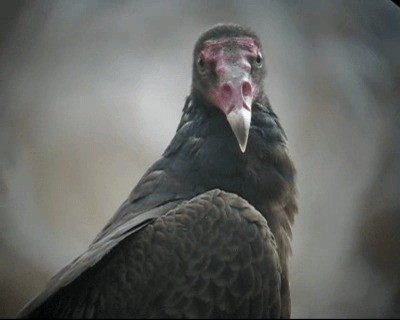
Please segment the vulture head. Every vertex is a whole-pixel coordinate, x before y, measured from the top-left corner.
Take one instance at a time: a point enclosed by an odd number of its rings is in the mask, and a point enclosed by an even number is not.
[[[249,133],[251,120],[252,104],[258,100],[262,94],[263,80],[265,73],[260,39],[251,31],[240,26],[234,25],[220,24],[208,30],[200,37],[195,46],[193,56],[193,68],[192,95],[202,100],[203,104],[207,105],[211,108],[216,108],[225,115],[240,147],[241,151],[245,152]]]

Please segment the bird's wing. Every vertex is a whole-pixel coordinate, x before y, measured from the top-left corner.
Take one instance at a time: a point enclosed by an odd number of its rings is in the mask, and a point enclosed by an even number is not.
[[[132,317],[143,318],[272,318],[281,316],[281,269],[275,241],[266,221],[260,213],[246,201],[236,195],[216,189],[202,194],[181,204],[155,220],[140,232],[128,236],[103,259],[99,268],[94,267],[91,272],[79,277],[64,289],[61,294],[45,301],[40,307],[38,314],[53,317],[107,317],[112,316],[120,318]]]
[[[157,169],[161,165],[157,162],[146,173],[125,202],[120,207],[101,232],[100,232],[86,251],[52,277],[44,290],[26,304],[24,308],[20,311],[17,317],[24,317],[29,314],[58,291],[72,282],[84,272],[96,264],[114,247],[124,239],[130,235],[140,230],[150,223],[156,218],[166,213],[184,200],[184,196],[180,194],[176,194],[172,195],[168,193],[158,192],[161,181],[163,185],[169,186],[164,180],[169,180],[173,183],[173,179],[167,179],[165,171],[161,169]]]
[[[19,318],[24,317],[30,313],[59,290],[69,284],[77,278],[84,272],[95,265],[97,263],[115,246],[128,236],[140,230],[156,218],[163,214],[176,205],[175,203],[169,203],[164,205],[143,213],[130,220],[111,229],[107,229],[107,234],[103,237],[99,238],[89,246],[88,250],[79,256],[68,265],[59,271],[55,276],[51,278],[44,291],[43,291],[29,302],[17,316]]]
[[[188,202],[182,204],[155,223],[154,230],[159,231],[160,241],[156,242],[166,257],[172,257],[167,260],[155,250],[152,257],[149,251],[150,258],[155,262],[154,270],[165,270],[154,277],[155,285],[163,279],[169,279],[165,285],[166,290],[161,287],[154,301],[149,300],[150,304],[142,313],[143,317],[179,318],[275,318],[281,315],[281,268],[275,240],[266,220],[254,207],[238,195],[215,189],[197,196]]]
[[[62,288],[68,285],[88,269],[92,267],[97,263],[115,246],[128,236],[140,230],[157,218],[169,211],[180,203],[193,197],[195,193],[177,179],[174,174],[170,173],[170,169],[174,167],[174,162],[169,156],[175,153],[185,141],[184,137],[191,128],[188,124],[179,130],[180,134],[176,135],[167,150],[167,156],[164,156],[150,167],[132,191],[128,198],[119,208],[103,229],[96,237],[86,252],[82,254],[52,277],[44,290],[26,304],[16,317],[23,317],[29,314]]]

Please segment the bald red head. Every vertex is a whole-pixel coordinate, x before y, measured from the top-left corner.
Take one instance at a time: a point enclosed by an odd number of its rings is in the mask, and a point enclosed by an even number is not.
[[[244,152],[246,148],[250,125],[252,105],[262,90],[262,80],[264,76],[260,43],[258,37],[248,30],[235,26],[216,26],[201,36],[195,47],[194,56],[194,81],[193,86],[196,94],[200,94],[210,105],[220,110],[226,117],[239,143],[240,148]]]
[[[258,91],[257,84],[254,83],[251,77],[252,61],[256,60],[258,56],[261,56],[260,50],[253,38],[245,37],[235,37],[231,38],[226,38],[214,39],[205,41],[198,55],[198,64],[200,73],[204,82],[214,82],[213,84],[208,83],[208,87],[207,98],[223,112],[227,115],[235,108],[247,108],[250,112],[252,102]],[[212,74],[216,78],[210,79]]]

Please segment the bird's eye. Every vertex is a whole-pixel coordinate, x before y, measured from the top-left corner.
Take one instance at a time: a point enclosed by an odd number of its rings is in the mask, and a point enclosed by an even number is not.
[[[260,52],[259,51],[255,60],[256,64],[256,66],[259,68],[261,68],[263,64],[263,58]]]
[[[205,63],[204,61],[200,56],[197,61],[197,65],[200,73],[204,73],[205,69]]]

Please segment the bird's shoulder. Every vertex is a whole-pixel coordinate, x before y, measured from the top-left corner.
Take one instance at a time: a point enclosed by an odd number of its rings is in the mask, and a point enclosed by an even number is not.
[[[125,238],[92,268],[92,272],[84,274],[63,290],[60,300],[49,300],[42,308],[57,310],[57,305],[77,300],[80,304],[71,303],[74,307],[68,310],[66,315],[76,317],[97,316],[106,317],[110,315],[121,317],[156,318],[173,318],[180,317],[189,318],[242,317],[246,318],[279,317],[280,309],[281,269],[275,241],[267,222],[259,212],[245,200],[234,194],[215,189],[204,193],[180,204],[149,224],[140,232],[131,234]],[[128,295],[130,304],[124,303]],[[66,308],[59,308],[64,313]]]
[[[141,232],[127,238],[118,250],[126,258],[120,258],[122,268],[126,268],[127,254],[134,258],[135,266],[147,266],[143,268],[132,267],[136,272],[134,278],[138,281],[133,285],[140,291],[146,292],[146,299],[136,298],[140,301],[144,301],[148,304],[138,308],[142,317],[165,317],[204,318],[240,316],[254,318],[279,316],[280,312],[281,266],[274,237],[264,217],[250,204],[238,195],[215,189],[199,195],[188,201],[183,202],[166,214],[158,218]]]

